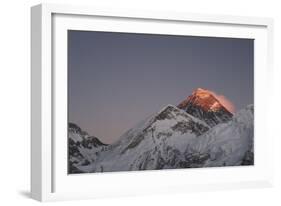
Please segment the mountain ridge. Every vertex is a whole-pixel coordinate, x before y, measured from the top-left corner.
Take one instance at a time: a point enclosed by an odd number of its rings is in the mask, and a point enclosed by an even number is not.
[[[205,167],[235,166],[240,165],[254,165],[253,140],[253,127],[254,109],[253,105],[249,105],[235,114],[231,113],[219,105],[212,106],[211,111],[204,110],[196,105],[189,99],[188,105],[189,109],[169,104],[140,122],[135,126],[125,132],[115,143],[108,145],[101,142],[98,137],[90,136],[77,125],[73,124],[69,129],[69,173],[82,173],[103,172],[126,171],[167,169]],[[219,100],[214,100],[206,104],[210,107]],[[205,95],[205,98],[214,98],[211,96]]]

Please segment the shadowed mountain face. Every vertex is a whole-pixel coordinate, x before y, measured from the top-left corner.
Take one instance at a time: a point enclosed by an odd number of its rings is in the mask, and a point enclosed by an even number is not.
[[[177,107],[172,105],[168,105],[130,129],[121,136],[118,141],[110,145],[103,144],[97,137],[91,137],[78,126],[74,124],[69,124],[69,174],[80,173],[105,172],[143,170],[168,169],[225,166],[253,165],[254,161],[253,144],[253,118],[254,112],[253,105],[248,106],[234,115],[227,110],[208,90],[198,89]]]
[[[216,99],[212,93],[207,90],[206,90],[199,88],[193,92],[191,96],[190,96],[179,104],[178,107],[179,108],[185,111],[195,117],[206,122],[210,127],[217,125],[217,124],[229,121],[232,118],[233,114],[226,109],[219,101],[220,100]]]

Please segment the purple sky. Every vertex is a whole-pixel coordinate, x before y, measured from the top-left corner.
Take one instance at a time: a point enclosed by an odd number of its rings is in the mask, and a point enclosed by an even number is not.
[[[69,122],[74,122],[91,135],[95,136],[105,143],[111,143],[115,141],[126,131],[148,116],[158,111],[167,104],[172,104],[176,105],[191,94],[193,90],[199,87],[214,91],[227,97],[235,106],[238,110],[253,102],[253,55],[254,40],[248,39],[218,38],[162,35],[120,33],[83,31],[68,31],[68,110]]]

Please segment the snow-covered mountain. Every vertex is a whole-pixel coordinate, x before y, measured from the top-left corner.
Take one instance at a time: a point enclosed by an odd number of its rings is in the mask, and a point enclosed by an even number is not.
[[[83,166],[88,165],[94,162],[98,155],[104,150],[107,145],[101,142],[97,137],[91,136],[90,136],[80,128],[80,127],[73,123],[69,123],[68,128],[68,150],[69,160],[68,169],[69,173],[79,173],[84,172],[79,169],[79,167]]]
[[[205,89],[199,88],[193,92],[192,95],[189,96],[178,105],[178,108],[185,110],[188,113],[206,122],[209,126],[214,126],[220,123],[229,121],[232,118],[233,114],[227,110],[213,94],[209,91]]]
[[[145,170],[150,169],[175,168],[181,160],[181,154],[184,152],[185,148],[184,142],[188,141],[188,139],[195,138],[206,132],[210,128],[207,124],[172,105],[168,105],[160,111],[139,124],[135,127],[124,134],[116,143],[112,145],[101,155],[96,160],[95,164],[80,167],[81,170],[86,172],[109,171]]]
[[[226,122],[218,123],[212,127],[204,121],[172,105],[168,105],[160,111],[144,120],[121,136],[117,142],[111,145],[99,145],[90,149],[86,150],[81,142],[88,138],[84,136],[77,147],[83,158],[76,158],[69,157],[77,161],[71,161],[74,171],[70,168],[70,173],[81,172],[103,172],[158,169],[186,168],[220,166],[253,165],[253,105],[248,106],[233,116]]]

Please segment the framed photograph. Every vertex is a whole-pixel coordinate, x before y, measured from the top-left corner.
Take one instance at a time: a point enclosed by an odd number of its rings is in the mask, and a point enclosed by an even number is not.
[[[33,198],[42,201],[104,197],[138,194],[167,193],[250,187],[264,187],[272,185],[273,136],[268,125],[270,113],[272,66],[272,20],[267,18],[208,15],[182,13],[117,10],[97,8],[44,4],[32,7],[31,11],[32,65],[32,110],[31,193]]]

